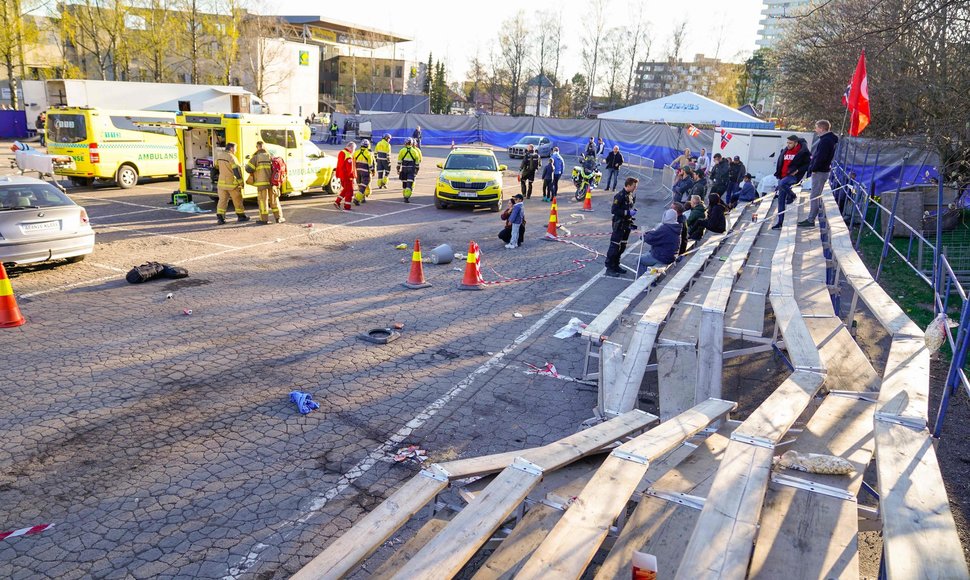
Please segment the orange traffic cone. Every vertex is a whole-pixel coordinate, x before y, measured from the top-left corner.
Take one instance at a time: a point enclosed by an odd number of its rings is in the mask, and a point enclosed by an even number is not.
[[[558,219],[557,203],[554,198],[551,204],[549,221],[544,239],[549,240],[554,240],[558,239],[557,231],[558,223],[557,225]]]
[[[423,264],[420,247],[420,242],[416,239],[412,256],[412,260],[410,272],[407,280],[403,285],[410,289],[419,289],[432,286],[425,279],[423,268]]]
[[[583,206],[581,210],[584,211],[593,211],[592,206],[591,188],[587,185],[585,198]]]
[[[24,324],[25,320],[18,306],[13,293],[12,287],[2,264],[0,264],[0,328],[11,328],[20,326]]]
[[[469,247],[464,274],[463,278],[459,285],[459,289],[466,290],[483,290],[482,284],[483,280],[480,273],[479,258],[480,260],[480,251],[478,245],[473,241],[471,241]]]

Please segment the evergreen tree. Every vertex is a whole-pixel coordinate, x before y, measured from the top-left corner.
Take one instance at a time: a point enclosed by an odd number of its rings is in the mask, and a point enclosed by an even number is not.
[[[447,113],[449,108],[448,91],[444,66],[440,61],[436,64],[432,92],[432,107],[433,111],[439,114],[443,114]]]
[[[426,70],[426,75],[423,88],[422,89],[423,93],[430,96],[432,87],[433,75],[433,68],[432,53],[429,52],[429,57]]]

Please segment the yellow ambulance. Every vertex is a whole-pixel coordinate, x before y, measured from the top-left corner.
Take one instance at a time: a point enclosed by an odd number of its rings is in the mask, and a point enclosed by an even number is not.
[[[136,185],[140,177],[169,177],[173,179],[179,174],[177,137],[172,124],[175,120],[175,114],[166,112],[109,110],[75,107],[59,107],[48,110],[46,130],[48,154],[70,155],[76,164],[72,170],[58,170],[56,174],[68,177],[76,185],[91,185],[96,180],[112,181],[122,188],[130,188]]]
[[[183,112],[177,115],[175,126],[179,130],[180,193],[217,197],[216,180],[212,179],[212,170],[218,152],[229,142],[235,143],[238,160],[243,167],[256,151],[256,141],[263,141],[265,149],[274,157],[281,157],[287,165],[288,179],[281,189],[282,195],[295,196],[319,187],[330,193],[340,193],[340,183],[335,174],[336,158],[320,150],[310,139],[310,129],[303,120],[295,116],[230,113],[205,113]],[[243,198],[257,198],[255,186],[245,185],[243,191]]]

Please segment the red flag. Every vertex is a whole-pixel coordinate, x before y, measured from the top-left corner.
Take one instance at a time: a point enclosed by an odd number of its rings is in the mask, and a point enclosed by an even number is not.
[[[722,128],[720,132],[721,134],[721,142],[720,146],[722,150],[725,149],[728,144],[733,137],[733,134],[727,132]]]
[[[870,124],[870,106],[864,49],[861,54],[853,76],[847,102],[847,106],[851,114],[851,118],[849,136],[857,136]]]
[[[693,137],[697,137],[702,132],[697,128],[694,125],[690,124],[687,129],[688,136],[689,135]]]

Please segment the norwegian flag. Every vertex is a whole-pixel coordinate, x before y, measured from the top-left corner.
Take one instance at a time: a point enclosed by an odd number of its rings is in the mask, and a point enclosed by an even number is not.
[[[692,137],[696,137],[700,135],[701,131],[692,124],[688,126],[687,131],[688,135]]]
[[[848,101],[851,90],[851,84],[852,83],[848,84],[843,95],[842,96],[842,105],[848,108]]]
[[[721,140],[720,147],[723,151],[726,147],[733,137],[733,134],[727,132],[722,128],[720,132],[721,134]]]

